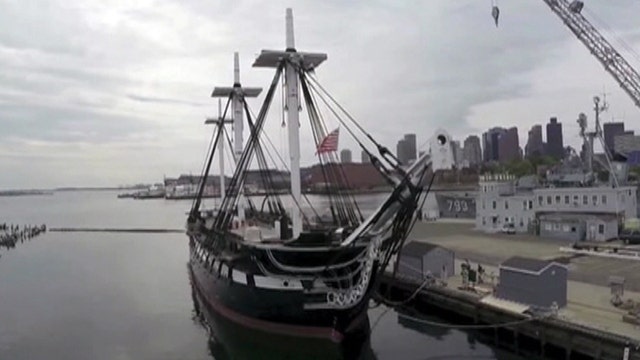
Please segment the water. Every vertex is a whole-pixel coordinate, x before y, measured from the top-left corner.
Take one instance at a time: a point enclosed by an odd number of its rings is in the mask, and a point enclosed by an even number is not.
[[[414,359],[520,359],[479,342],[471,335],[460,331],[429,327],[398,319],[397,313],[378,307],[370,311],[371,336],[353,337],[342,347],[324,343],[312,343],[298,339],[284,339],[266,334],[258,334],[218,319],[200,306],[192,291],[187,270],[188,246],[186,235],[180,234],[56,233],[49,232],[9,250],[0,251],[0,359],[234,359],[238,358],[275,359],[311,358]],[[181,201],[116,199],[116,192],[60,192],[50,196],[16,197],[0,197],[0,222],[27,224],[46,224],[50,227],[117,227],[182,228],[190,201]],[[380,196],[364,196],[368,208],[375,206]],[[212,337],[205,328],[210,322]],[[208,316],[208,323],[200,320]]]

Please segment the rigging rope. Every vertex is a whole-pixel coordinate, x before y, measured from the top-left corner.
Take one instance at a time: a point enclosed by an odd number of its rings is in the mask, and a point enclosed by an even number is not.
[[[323,154],[319,154],[319,158],[332,210],[335,202],[338,218],[338,222],[334,216],[334,221],[338,226],[349,225],[354,225],[358,223],[358,219],[349,211],[349,204],[345,200],[340,190],[340,182],[335,173],[333,163],[328,164],[330,168],[323,163]],[[311,97],[304,77],[300,75],[300,82],[307,108],[315,143],[318,144],[325,135],[326,131],[322,127],[318,118],[319,117],[317,109]],[[338,196],[332,196],[330,189],[330,183],[335,183]]]
[[[356,127],[359,130],[375,145],[379,152],[383,157],[391,165],[395,168],[399,169],[398,165],[400,163],[396,156],[384,146],[376,141],[371,134],[366,131],[346,110],[338,103],[318,81],[314,76],[308,76],[309,79],[337,106],[347,117]],[[364,145],[360,142],[358,140],[358,144],[364,149]],[[351,130],[349,131],[355,139],[357,139]],[[392,162],[386,157],[388,156],[395,162]],[[314,87],[311,83],[310,86]],[[323,98],[323,101],[327,102]]]
[[[339,189],[339,195],[345,197],[344,203],[348,205],[347,210],[354,225],[358,224],[364,220],[354,194],[348,191],[351,187],[350,183],[342,166],[338,166],[339,174],[335,174],[335,177],[342,179],[337,183],[343,182],[347,190],[346,194],[342,194]],[[314,93],[313,92],[309,92],[317,119],[321,122],[319,124],[321,130],[323,139],[328,129],[326,128],[324,119],[321,112],[315,104],[317,104]],[[330,156],[334,163],[338,163],[336,153],[329,153]],[[306,81],[301,75],[301,83],[306,85]],[[347,199],[351,201],[347,203]]]
[[[192,203],[192,207],[190,213],[189,218],[194,219],[198,217],[198,213],[207,179],[213,159],[222,130],[222,126],[218,126],[216,130],[215,135],[215,140],[212,146],[206,166],[204,171],[201,176],[198,193],[196,197]],[[225,119],[233,94],[230,94],[221,119]]]
[[[246,170],[254,153],[256,143],[258,139],[258,132],[260,132],[264,124],[268,110],[272,100],[280,77],[284,66],[280,64],[277,69],[265,98],[256,122],[256,131],[251,132],[249,139],[239,159],[237,159],[236,168],[230,184],[230,195],[223,200],[219,214],[215,221],[214,228],[225,232],[228,228],[233,216],[231,210],[236,207],[238,201],[239,187],[241,186],[246,175]]]
[[[261,133],[267,141],[267,142],[272,148],[278,159],[279,159],[285,170],[290,171],[289,167],[281,156],[274,144],[266,132]],[[319,218],[319,216],[315,208],[311,202],[306,194],[302,194],[303,197],[316,217]],[[276,163],[268,150],[267,153],[271,159],[274,164]],[[255,118],[255,115],[251,109],[247,104],[250,114],[251,113]],[[302,209],[299,205],[299,208],[302,212]],[[281,175],[284,180],[284,177],[281,173]]]

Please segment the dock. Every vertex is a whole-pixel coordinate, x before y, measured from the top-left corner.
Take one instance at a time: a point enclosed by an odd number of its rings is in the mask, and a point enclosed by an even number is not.
[[[422,289],[410,305],[427,314],[436,314],[457,324],[478,325],[478,331],[491,339],[495,345],[506,348],[518,354],[530,357],[567,359],[630,360],[640,360],[640,329],[637,337],[626,336],[603,330],[558,316],[547,316],[538,318],[510,311],[506,309],[482,302],[483,295],[474,292],[464,291],[448,286],[432,286]],[[408,278],[393,278],[388,274],[381,279],[381,293],[389,292],[393,300],[399,301],[408,297],[421,285],[422,281]],[[483,329],[481,325],[488,326]]]
[[[498,346],[507,348],[528,358],[532,357],[570,359],[640,359],[640,327],[627,319],[627,310],[611,305],[612,296],[608,281],[610,275],[625,277],[624,300],[640,302],[640,261],[565,253],[560,250],[569,244],[526,235],[486,234],[475,231],[472,224],[452,223],[418,223],[409,238],[414,241],[422,241],[445,247],[456,252],[455,274],[446,280],[446,285],[432,285],[422,288],[414,299],[407,306],[414,311],[419,322],[420,314],[429,315],[435,314],[456,324],[463,324],[487,337]],[[539,259],[559,261],[568,266],[567,305],[550,314],[543,315],[521,311],[512,303],[502,304],[495,298],[493,290],[499,270],[497,265],[515,255],[524,255]],[[406,299],[425,283],[422,279],[397,275],[394,279],[388,272],[381,281],[381,294],[388,294],[394,302]],[[473,290],[464,284],[459,270],[463,262],[475,267],[480,265],[485,269],[484,284],[478,284]]]

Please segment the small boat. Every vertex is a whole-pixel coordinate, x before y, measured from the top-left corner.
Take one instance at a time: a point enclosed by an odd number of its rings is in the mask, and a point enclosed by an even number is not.
[[[163,186],[155,185],[147,189],[133,194],[133,198],[136,199],[157,199],[164,198],[165,196],[165,190]]]
[[[253,67],[276,69],[259,111],[254,118],[246,100],[258,95],[262,89],[241,87],[239,76],[239,61],[236,55],[233,87],[215,87],[213,96],[228,99],[221,120],[229,111],[233,113],[235,171],[217,211],[214,216],[203,216],[200,210],[202,196],[216,148],[225,140],[223,125],[217,127],[199,186],[199,193],[187,218],[190,253],[189,269],[194,287],[208,307],[230,320],[246,327],[274,334],[327,339],[339,343],[366,319],[369,300],[376,288],[378,278],[402,246],[418,216],[416,212],[425,197],[431,180],[427,170],[451,169],[453,157],[448,134],[436,134],[437,144],[430,156],[423,155],[407,168],[402,167],[396,156],[378,142],[324,89],[315,76],[316,69],[327,58],[326,54],[299,52],[295,49],[292,10],[286,9],[286,47],[285,51],[263,50],[254,62]],[[323,220],[309,201],[310,211],[305,212],[307,200],[301,193],[300,154],[301,109],[305,109],[312,134],[317,158],[323,168],[327,185],[345,174],[339,170],[337,153],[338,131],[328,131],[328,118],[320,115],[322,105],[331,108],[335,121],[360,144],[374,166],[392,187],[391,192],[367,218],[363,216],[353,194],[337,189],[328,193],[330,218]],[[269,170],[278,157],[272,156],[264,129],[269,109],[283,80],[283,97],[288,131],[289,157],[290,186],[287,206]],[[245,194],[244,184],[250,165],[256,161],[266,194],[261,204],[254,204]],[[249,139],[243,144],[242,130],[246,124],[250,130]]]

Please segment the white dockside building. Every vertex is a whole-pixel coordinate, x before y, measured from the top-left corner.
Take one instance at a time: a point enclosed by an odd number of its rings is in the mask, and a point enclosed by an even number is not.
[[[619,229],[624,220],[637,217],[637,199],[636,188],[631,186],[566,186],[530,187],[520,186],[513,175],[499,174],[480,176],[477,202],[476,228],[488,232],[499,232],[506,226],[513,227],[516,232],[537,234],[544,237],[570,240],[603,241],[617,237]]]

